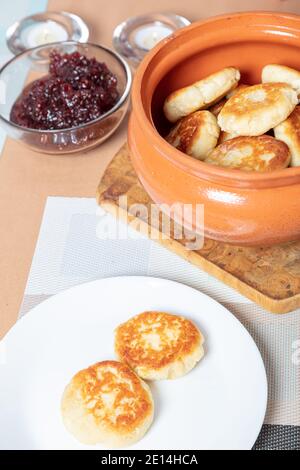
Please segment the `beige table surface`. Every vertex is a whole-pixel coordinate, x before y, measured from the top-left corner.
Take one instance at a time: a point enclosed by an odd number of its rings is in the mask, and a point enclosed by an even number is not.
[[[43,213],[45,201],[48,196],[62,196],[93,197],[100,178],[107,164],[126,138],[126,121],[111,139],[90,153],[76,156],[48,156],[32,152],[8,138],[0,158],[0,336],[3,336],[16,320],[22,299]],[[114,27],[120,22],[130,16],[153,11],[172,11],[188,17],[191,21],[226,12],[258,9],[269,10],[277,10],[300,13],[300,0],[294,0],[222,0],[150,0],[49,0],[48,10],[64,10],[76,13],[83,17],[90,27],[91,34],[90,40],[111,46],[111,37]]]

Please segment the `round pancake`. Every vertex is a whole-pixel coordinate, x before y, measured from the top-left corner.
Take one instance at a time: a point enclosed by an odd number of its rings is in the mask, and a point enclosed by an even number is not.
[[[300,72],[294,69],[283,65],[273,64],[269,64],[264,67],[262,71],[262,82],[264,83],[277,82],[281,82],[289,84],[296,92],[299,97],[300,93]]]
[[[300,106],[296,106],[294,110],[287,119],[274,128],[274,133],[276,138],[286,143],[289,148],[291,155],[291,159],[290,166],[294,167],[296,166],[300,166]]]
[[[248,171],[266,172],[288,167],[290,160],[290,153],[286,144],[270,136],[264,135],[265,136],[240,137],[236,137],[221,144],[212,151],[205,160],[206,163]]]
[[[173,379],[184,375],[190,371],[202,357],[204,353],[202,345],[204,341],[202,334],[194,324],[186,318],[162,312],[152,311],[139,314],[118,327],[115,334],[115,351],[118,358],[126,363],[133,368],[140,377],[150,380]]]
[[[142,438],[152,423],[153,418],[154,406],[150,388],[125,364],[114,361],[104,361],[95,364],[77,373],[66,387],[62,398],[61,407],[62,418],[67,430],[81,442],[88,444],[95,444],[100,443],[113,447],[119,447],[132,444]]]
[[[183,152],[194,157],[202,160],[217,144],[220,131],[216,118],[210,111],[198,111],[181,119],[170,132],[166,138],[167,141],[172,145]]]
[[[221,130],[241,136],[257,136],[265,133],[285,120],[293,110],[298,102],[297,95],[290,85],[283,83],[266,83],[248,87],[238,92],[228,100],[218,115],[218,123],[221,128]]]
[[[230,91],[237,86],[240,76],[239,70],[233,67],[228,67],[212,74],[207,77],[188,86],[177,90],[171,93],[165,100],[163,109],[166,117],[170,122],[176,122],[181,118],[190,114],[198,110],[207,108],[219,100]]]

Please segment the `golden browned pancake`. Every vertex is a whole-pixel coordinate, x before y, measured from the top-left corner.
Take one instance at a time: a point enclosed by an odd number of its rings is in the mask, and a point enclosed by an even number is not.
[[[166,99],[163,107],[166,118],[171,122],[176,122],[181,118],[190,114],[198,110],[207,108],[219,100],[235,87],[236,87],[240,76],[238,69],[232,67],[228,67],[212,74],[207,77],[188,86],[172,92]]]
[[[291,161],[290,166],[300,166],[300,106],[296,106],[294,110],[287,119],[280,124],[274,128],[274,133],[276,138],[281,140],[286,143],[289,148],[291,155]]]
[[[240,91],[231,97],[226,103],[218,115],[218,123],[222,130],[233,134],[245,136],[253,136],[262,135],[286,119],[293,110],[298,102],[297,95],[290,85],[283,83],[266,83],[248,87]]]
[[[287,167],[290,161],[290,153],[286,144],[270,136],[265,135],[254,137],[238,137],[228,140],[217,147],[211,152],[205,160],[206,163],[248,171],[267,172]]]
[[[289,84],[296,92],[299,97],[300,91],[300,72],[294,69],[283,65],[273,64],[269,64],[264,67],[262,71],[262,83],[279,82],[283,82]]]
[[[156,311],[149,311],[137,315],[118,327],[115,334],[115,350],[119,359],[125,362],[133,368],[140,377],[151,380],[170,379],[179,377],[190,371],[202,357],[204,353],[202,344],[204,340],[202,335],[198,328],[190,321],[184,317]]]
[[[129,445],[141,439],[150,426],[153,419],[154,406],[150,389],[127,365],[116,361],[102,361],[78,372],[67,386],[62,397],[61,410],[64,423],[69,432],[73,434],[79,441],[89,444],[101,443],[113,447]]]
[[[198,111],[181,119],[170,132],[166,138],[169,143],[178,149],[187,154],[199,159],[203,159],[217,144],[220,131],[216,118],[210,111]]]

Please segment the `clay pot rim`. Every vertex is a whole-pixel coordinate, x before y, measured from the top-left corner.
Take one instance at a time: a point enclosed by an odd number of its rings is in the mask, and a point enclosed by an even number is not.
[[[189,156],[178,150],[169,144],[158,132],[152,122],[148,117],[144,107],[141,93],[143,77],[148,67],[160,51],[174,39],[185,35],[190,31],[199,27],[199,25],[213,23],[219,20],[227,20],[233,18],[255,16],[267,16],[280,18],[298,22],[300,27],[300,15],[282,12],[262,11],[249,11],[247,12],[239,12],[215,16],[208,19],[195,22],[183,29],[177,31],[169,37],[162,41],[148,53],[139,66],[134,79],[132,90],[132,102],[133,110],[143,131],[156,148],[159,148],[160,154],[182,170],[196,177],[224,185],[254,189],[286,186],[300,183],[300,167],[291,167],[276,171],[262,173],[241,171],[237,169],[230,169],[209,164]]]

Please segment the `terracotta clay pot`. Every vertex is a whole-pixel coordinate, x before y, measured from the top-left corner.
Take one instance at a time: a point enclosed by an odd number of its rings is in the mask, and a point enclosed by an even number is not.
[[[217,240],[242,245],[272,244],[300,238],[300,168],[289,168],[268,173],[243,172],[210,165],[192,158],[172,147],[163,138],[170,126],[164,118],[162,108],[165,97],[175,89],[192,83],[213,72],[230,65],[238,67],[242,73],[241,82],[252,84],[261,82],[261,70],[264,65],[270,63],[284,64],[300,70],[300,16],[267,12],[251,12],[226,15],[195,23],[166,39],[147,55],[136,73],[132,93],[133,109],[129,124],[128,140],[133,163],[141,182],[154,201],[171,205],[177,202],[192,204],[204,204],[204,235]],[[195,226],[195,213],[188,222]]]

